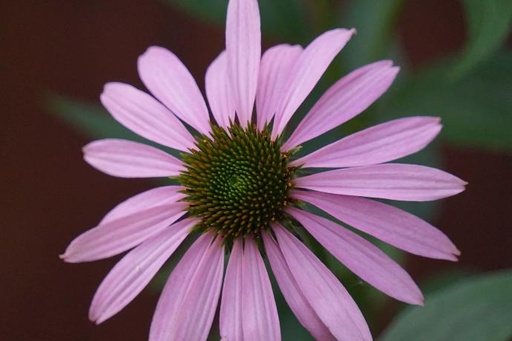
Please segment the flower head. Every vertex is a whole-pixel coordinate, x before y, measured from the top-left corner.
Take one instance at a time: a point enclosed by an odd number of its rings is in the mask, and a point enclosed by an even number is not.
[[[427,201],[451,196],[464,190],[464,181],[442,171],[422,166],[386,163],[418,151],[428,144],[441,130],[439,119],[431,117],[412,117],[384,123],[343,138],[312,153],[299,157],[296,152],[300,145],[336,127],[361,113],[388,89],[399,70],[388,61],[381,61],[357,69],[334,84],[311,109],[287,139],[283,133],[290,119],[311,91],[333,59],[353,35],[354,30],[337,29],[324,33],[307,46],[276,45],[261,55],[259,10],[257,0],[231,0],[228,7],[226,31],[226,49],[209,67],[206,76],[206,91],[210,112],[195,81],[180,60],[172,53],[160,47],[151,47],[138,59],[139,74],[152,96],[126,84],[108,83],[101,97],[102,103],[119,122],[144,138],[181,152],[181,160],[152,146],[130,141],[111,139],[92,142],[84,148],[85,160],[96,168],[110,175],[122,177],[170,177],[177,180],[178,185],[155,188],[130,198],[110,211],[98,225],[75,239],[62,256],[66,262],[91,261],[108,257],[130,250],[105,278],[95,295],[90,310],[91,320],[101,323],[123,309],[146,285],[187,236],[195,240],[169,276],[157,306],[150,331],[150,340],[206,340],[220,302],[220,336],[226,340],[280,340],[279,321],[271,285],[264,261],[266,257],[288,304],[299,320],[316,339],[367,340],[372,338],[361,312],[337,278],[302,243],[296,232],[304,229],[360,278],[392,297],[411,304],[422,304],[422,293],[404,270],[370,242],[340,225],[310,212],[307,205],[315,206],[338,220],[410,253],[433,258],[456,260],[458,250],[443,233],[419,218],[371,198],[413,201]]]

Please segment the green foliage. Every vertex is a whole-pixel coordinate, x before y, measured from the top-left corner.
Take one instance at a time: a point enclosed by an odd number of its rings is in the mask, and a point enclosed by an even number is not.
[[[306,17],[305,9],[300,0],[259,0],[262,24],[262,29],[264,33],[276,37],[290,39],[297,41],[306,36],[308,32],[307,25],[308,21]],[[194,16],[220,25],[224,25],[226,16],[226,11],[228,0],[164,0],[168,3],[181,9]]]
[[[45,97],[45,106],[49,112],[87,136],[97,139],[106,138],[119,138],[139,141],[143,141],[140,137],[125,128],[112,118],[105,109],[98,105],[83,101],[72,99],[58,94],[50,93]]]
[[[340,22],[341,26],[345,27],[356,28],[357,34],[347,47],[343,52],[343,57],[350,69],[386,57],[394,37],[395,23],[404,3],[404,0],[389,0],[385,1],[365,0],[349,1],[347,8],[343,10]]]
[[[408,308],[401,313],[380,339],[382,341],[409,340],[407,341],[438,340],[463,341],[502,341],[509,340],[512,335],[512,271],[489,274],[463,280],[445,289],[428,296],[425,302],[425,307],[414,307]]]
[[[459,63],[453,71],[453,76],[459,78],[471,70],[473,67],[491,57],[504,43],[509,34],[512,21],[512,1],[508,0],[463,0],[466,12],[469,39],[463,52]]]
[[[179,157],[180,152],[176,150],[163,146],[139,136],[123,126],[112,117],[102,106],[88,102],[74,99],[53,93],[46,94],[44,105],[47,111],[54,115],[87,137],[95,139],[115,138],[141,142],[159,148],[172,155]],[[163,183],[175,182],[173,180],[165,179]]]
[[[447,143],[462,147],[469,147],[508,152],[512,150],[512,96],[512,52],[507,52],[496,56],[480,67],[467,77],[455,82],[451,81],[448,76],[451,70],[451,63],[444,63],[427,69],[417,74],[401,80],[392,90],[384,110],[393,116],[398,117],[414,115],[433,115],[442,117],[444,127],[441,137]]]

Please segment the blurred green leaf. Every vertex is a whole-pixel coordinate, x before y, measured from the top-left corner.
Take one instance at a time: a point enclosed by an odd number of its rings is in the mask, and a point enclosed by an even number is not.
[[[512,20],[512,1],[508,0],[463,0],[466,12],[468,31],[468,41],[465,49],[462,54],[460,62],[453,71],[453,76],[459,78],[468,72],[477,64],[492,56],[504,43],[510,31]]]
[[[449,81],[450,63],[445,63],[429,68],[418,74],[399,81],[390,92],[390,96],[386,100],[385,111],[395,117],[418,115],[440,116],[443,121],[444,128],[440,136],[447,142],[453,145],[464,147],[473,147],[498,151],[512,151],[512,95],[512,51],[497,55],[474,71],[470,76],[456,82]]]
[[[262,24],[262,29],[264,33],[275,37],[291,39],[295,41],[302,41],[308,34],[306,13],[302,1],[298,0],[259,0]],[[192,15],[207,21],[223,25],[225,22],[228,0],[165,0],[166,2],[179,8]]]
[[[456,268],[439,272],[434,274],[425,280],[421,282],[421,289],[424,295],[429,296],[454,284],[460,281],[463,281],[471,276],[475,276],[479,273],[476,269],[472,269],[467,267],[463,267],[460,263]]]
[[[72,126],[81,133],[85,134],[85,136],[97,139],[104,138],[119,138],[139,141],[143,141],[140,137],[125,128],[112,118],[105,109],[99,105],[89,103],[89,102],[72,99],[53,93],[49,93],[45,98],[45,106],[50,113],[55,114],[58,118]]]
[[[73,99],[54,93],[48,93],[45,98],[44,106],[50,113],[55,115],[61,120],[74,128],[85,136],[93,139],[116,138],[140,142],[156,147],[176,157],[180,157],[180,151],[163,146],[139,136],[123,126],[118,122],[101,106],[85,101]],[[163,179],[163,183],[175,182],[171,179]]]
[[[394,35],[395,22],[401,10],[404,0],[389,0],[385,1],[367,0],[353,0],[348,3],[348,7],[344,9],[340,21],[342,27],[353,27],[357,29],[357,36],[350,43],[343,52],[343,56],[346,60],[350,69],[366,64],[385,57]]]
[[[382,341],[393,341],[397,340],[418,341],[444,340],[457,341],[502,341],[509,340],[512,335],[512,271],[489,274],[461,281],[443,290],[426,297],[425,307],[412,307],[403,311],[392,324],[380,339]]]

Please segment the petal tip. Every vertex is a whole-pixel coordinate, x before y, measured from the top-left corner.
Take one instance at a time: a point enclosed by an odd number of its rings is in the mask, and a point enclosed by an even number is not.
[[[403,301],[411,305],[424,306],[424,297],[421,291],[417,286],[415,291],[405,300]]]
[[[75,259],[74,259],[72,254],[66,250],[67,251],[63,254],[59,255],[59,258],[66,263],[75,263],[79,262]]]
[[[132,85],[130,85],[125,83],[113,81],[112,82],[108,82],[104,84],[103,89],[102,95],[106,93],[107,92],[113,91],[115,87],[123,87],[121,86],[127,87]]]
[[[425,302],[424,303],[424,298],[422,294],[420,298],[415,304],[416,305],[423,307]]]
[[[165,51],[168,51],[164,48],[159,46],[150,46],[138,57],[137,64],[139,68],[140,68],[142,64],[146,63],[148,59],[152,58],[155,54],[160,54]]]
[[[79,263],[80,261],[81,260],[76,257],[76,252],[74,252],[68,247],[64,253],[58,256],[58,257],[66,263]]]
[[[98,315],[96,311],[92,311],[92,308],[89,312],[89,317],[88,315],[89,320],[97,325],[101,324],[102,323],[106,320],[109,319]]]
[[[460,255],[461,257],[461,252],[457,247],[453,246],[452,250],[448,257],[446,259],[449,261],[458,262],[459,260]]]

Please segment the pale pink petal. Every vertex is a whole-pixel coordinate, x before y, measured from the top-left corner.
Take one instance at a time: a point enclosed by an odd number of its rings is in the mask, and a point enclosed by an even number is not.
[[[329,330],[321,320],[307,300],[294,278],[277,244],[271,236],[267,233],[263,233],[264,244],[266,253],[273,272],[275,276],[280,289],[289,306],[300,322],[311,334],[317,340],[335,340],[334,336],[329,331]]]
[[[322,168],[335,168],[371,165],[387,162],[412,154],[422,149],[434,139],[441,130],[440,119],[435,117],[412,117],[400,119],[377,125],[346,137],[293,162],[293,165],[300,165],[304,168],[317,167]]]
[[[291,70],[303,50],[299,45],[294,46],[283,44],[272,47],[263,54],[260,66],[259,73],[258,87],[256,95],[256,101],[257,125],[260,130],[264,128],[266,124],[270,123],[290,88],[290,85],[288,81],[293,74]]]
[[[299,288],[318,316],[337,340],[355,341],[372,339],[371,335],[365,320],[358,307],[345,289],[338,280],[326,266],[320,262],[317,257],[289,232],[277,223],[273,230],[276,235],[282,254]]]
[[[180,160],[154,147],[132,141],[116,139],[106,139],[94,141],[90,143],[83,148],[84,156],[85,161],[95,168],[103,172],[112,176],[132,178],[168,177],[179,175],[180,171],[185,170],[184,166]]]
[[[138,66],[139,74],[143,82],[150,92],[178,117],[201,133],[206,134],[210,131],[208,110],[201,93],[194,79],[188,70],[180,60],[171,52],[161,47],[154,46],[147,49],[145,53],[138,58]]]
[[[171,274],[164,288],[157,305],[151,326],[149,341],[184,340],[206,340],[208,336],[215,314],[221,289],[224,261],[223,263],[224,248],[221,244],[220,238],[214,239],[214,233],[203,235],[190,247]]]
[[[149,239],[131,251],[119,261],[103,281],[99,287],[93,299],[89,313],[89,318],[99,324],[116,314],[135,298],[144,288],[154,276],[164,263],[173,253],[189,233],[192,227],[200,221],[196,219],[186,219],[167,228]]]
[[[423,297],[420,290],[411,278],[401,267],[382,251],[368,241],[354,233],[329,220],[295,208],[289,208],[287,212],[300,222],[311,234],[317,240],[332,254],[342,263],[359,277],[384,293],[398,300],[411,304],[423,304]]]
[[[255,98],[258,79],[259,67],[261,56],[261,43],[260,18],[258,4],[256,0],[231,0],[228,5],[226,27],[226,45],[227,59],[229,75],[236,105],[236,111],[241,125],[246,126],[251,120]]]
[[[244,252],[242,260],[242,291],[241,295],[242,299],[243,315],[242,319],[244,340],[251,341],[257,341],[261,340],[276,341],[281,340],[279,319],[270,281],[262,258],[254,240],[246,237]]]
[[[65,252],[61,257],[67,262],[83,262],[96,260],[110,257],[119,254],[136,246],[167,227],[176,221],[185,213],[186,203],[171,203],[152,207],[138,211],[100,225],[85,232],[73,240],[67,248]]]
[[[233,245],[226,271],[225,279],[222,294],[220,310],[220,332],[221,340],[244,340],[242,324],[243,313],[242,300],[242,285],[243,253],[242,243],[241,239],[235,239]]]
[[[413,215],[389,205],[368,199],[316,192],[306,192],[297,190],[292,193],[293,198],[313,204],[336,218],[354,227],[394,246],[410,253],[431,258],[456,261],[460,252],[444,233],[423,220]]]
[[[99,225],[111,222],[118,219],[132,214],[136,214],[139,212],[152,207],[176,203],[186,196],[180,192],[184,190],[184,188],[180,186],[164,186],[151,189],[147,191],[138,194],[130,198],[119,204],[104,216]]]
[[[334,128],[356,116],[366,109],[388,89],[397,75],[399,68],[392,66],[392,62],[388,61],[380,61],[357,69],[341,79],[328,89],[325,93],[313,107],[301,122],[290,137],[283,146],[283,150],[289,150]]]
[[[233,96],[233,92],[229,83],[227,59],[225,50],[210,64],[210,65],[206,72],[205,83],[206,92],[209,104],[213,115],[218,125],[225,128],[230,125],[230,121],[234,123],[235,115],[235,104]]]
[[[220,313],[220,332],[222,340],[280,340],[279,320],[270,282],[263,261],[255,243],[252,239],[245,239],[245,249],[242,251],[242,241],[238,238],[234,243],[227,269],[222,298]]]
[[[376,165],[327,171],[295,179],[295,185],[299,188],[303,188],[328,193],[408,201],[431,201],[451,196],[463,191],[466,183],[457,177],[437,169],[423,166],[403,164],[383,164]]]
[[[272,134],[274,138],[281,134],[291,117],[309,94],[321,77],[334,58],[350,39],[356,30],[336,29],[324,33],[318,37],[306,47],[290,70],[290,76],[287,80],[288,90],[281,100],[280,105],[276,113]]]
[[[194,147],[194,139],[182,123],[165,107],[151,96],[141,91],[130,85],[121,83],[107,83],[101,96],[101,101],[115,119],[129,129],[141,136],[150,140],[175,149],[186,151]]]

